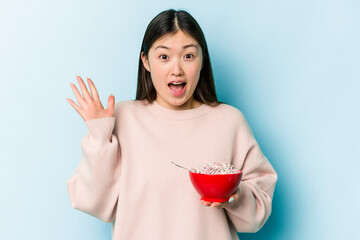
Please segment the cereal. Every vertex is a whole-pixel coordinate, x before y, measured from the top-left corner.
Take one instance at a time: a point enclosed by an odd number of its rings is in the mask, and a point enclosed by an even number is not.
[[[206,174],[214,175],[219,174],[230,174],[239,173],[240,171],[234,168],[234,166],[230,164],[224,162],[224,163],[215,162],[213,163],[205,163],[201,164],[199,168],[192,168],[190,171],[195,173]]]

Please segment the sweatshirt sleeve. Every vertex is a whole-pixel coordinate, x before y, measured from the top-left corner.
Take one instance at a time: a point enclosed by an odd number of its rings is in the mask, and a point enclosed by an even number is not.
[[[88,131],[87,135],[81,139],[81,144],[82,154],[81,159],[72,177],[67,180],[67,189],[72,207],[98,218],[105,222],[110,222],[114,221],[116,212],[116,206],[119,193],[119,179],[121,171],[120,158],[120,149],[118,139],[113,133],[115,122],[115,117],[102,118],[85,121]]]
[[[238,232],[257,232],[264,224],[270,215],[272,207],[272,199],[277,179],[277,175],[274,169],[268,160],[263,154],[250,129],[250,128],[242,114],[236,138],[235,149],[233,160],[233,165],[243,171],[243,176],[239,185],[240,195],[238,200],[224,209],[226,213],[234,225]]]

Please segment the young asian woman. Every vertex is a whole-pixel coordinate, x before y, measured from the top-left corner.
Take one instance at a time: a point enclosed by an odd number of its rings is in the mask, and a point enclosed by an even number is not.
[[[77,76],[81,92],[71,83],[78,104],[71,99],[67,100],[83,119],[88,129],[88,133],[81,141],[82,157],[73,175],[67,182],[68,193],[72,207],[112,224],[112,239],[117,240],[157,239],[206,240],[238,239],[236,232],[256,232],[262,227],[270,215],[273,194],[278,175],[262,152],[243,114],[234,107],[217,100],[209,53],[204,34],[195,19],[187,11],[170,9],[160,13],[151,21],[146,30],[139,55],[138,81],[136,99],[123,101],[115,103],[115,97],[110,95],[106,110],[101,103],[93,81],[87,77],[89,92],[81,77]],[[171,165],[172,161],[187,166],[196,166],[208,162],[226,162],[243,171],[243,178],[228,202],[210,202],[202,200],[191,184],[185,171]]]

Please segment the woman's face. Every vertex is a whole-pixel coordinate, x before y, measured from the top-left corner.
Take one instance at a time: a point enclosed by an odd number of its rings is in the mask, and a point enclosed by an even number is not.
[[[156,100],[158,104],[164,107],[176,110],[182,110],[196,108],[202,104],[193,99],[193,94],[198,83],[203,60],[201,47],[195,39],[179,30],[175,35],[167,35],[154,42],[148,53],[148,57],[141,55],[144,66],[150,73],[154,87],[155,87],[157,94]]]

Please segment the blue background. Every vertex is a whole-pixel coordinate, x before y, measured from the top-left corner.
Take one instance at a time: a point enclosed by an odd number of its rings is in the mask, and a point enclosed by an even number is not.
[[[160,1],[80,1],[68,0],[40,1],[0,0],[0,105],[1,109],[0,144],[0,239],[64,239],[89,240],[110,239],[110,225],[79,211],[72,209],[66,191],[66,181],[73,173],[81,155],[80,140],[87,132],[81,116],[67,103],[65,96],[75,99],[69,84],[76,81],[75,74],[91,77],[97,86],[102,102],[106,105],[109,94],[114,94],[117,101],[135,98],[138,57],[143,35],[150,20],[161,11],[171,8],[187,10],[197,19],[205,34],[209,48],[219,99],[239,108],[245,115],[263,151],[278,172],[279,177],[273,201],[273,213],[263,228],[256,234],[240,234],[242,240],[251,239],[291,240],[304,239],[360,239],[358,228],[360,209],[359,176],[360,160],[359,155],[360,89],[360,1],[341,0],[283,1],[191,1],[168,0]]]

